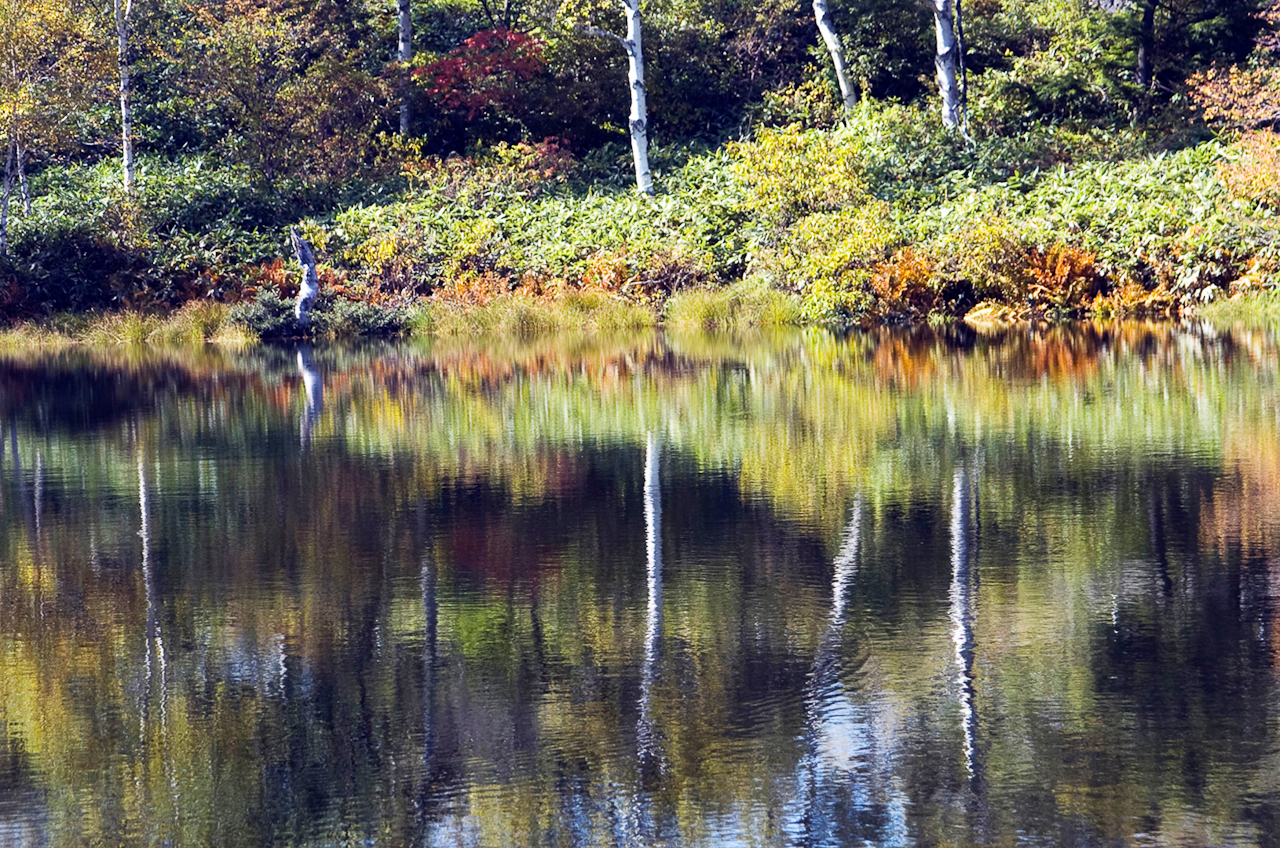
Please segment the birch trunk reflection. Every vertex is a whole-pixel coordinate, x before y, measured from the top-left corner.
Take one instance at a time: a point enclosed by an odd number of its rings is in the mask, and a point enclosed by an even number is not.
[[[431,539],[424,538],[419,573],[419,583],[423,616],[423,639],[421,659],[421,738],[420,749],[421,761],[416,778],[418,783],[413,815],[412,828],[414,835],[413,844],[431,844],[433,827],[439,814],[439,781],[443,770],[438,749],[437,734],[436,705],[439,673],[438,650],[438,625],[437,566]],[[422,517],[420,502],[420,523]]]
[[[23,473],[18,446],[16,425],[11,423],[10,432],[10,444],[14,468],[13,472],[24,521],[33,550],[36,548],[36,531],[33,504],[27,495],[26,482]]]
[[[658,656],[662,624],[662,512],[659,471],[660,449],[656,433],[648,432],[647,439],[643,497],[646,527],[647,574],[647,601],[644,658],[642,668],[637,731],[638,751],[642,767],[662,767],[661,750],[653,727],[652,706],[652,692],[657,670]]]
[[[434,554],[429,543],[422,557],[420,577],[421,592],[424,614],[423,677],[423,705],[422,710],[424,774],[429,779],[432,769],[435,746],[434,706],[438,672],[437,665],[437,633],[438,611],[436,590],[437,578]]]
[[[960,708],[966,771],[971,789],[980,800],[984,780],[983,767],[977,744],[978,721],[975,700],[975,621],[974,592],[977,580],[974,564],[977,555],[978,533],[976,480],[970,468],[960,464],[954,471],[950,530],[952,577],[949,593],[949,614],[955,662],[954,684]]]
[[[42,535],[44,488],[44,464],[42,452],[36,451],[33,501],[34,511],[34,524],[37,545]]]
[[[301,425],[300,443],[304,448],[310,445],[315,424],[323,408],[323,381],[314,361],[310,345],[298,348],[297,355],[298,368],[303,382],[305,401],[305,410]]]
[[[885,717],[868,694],[846,684],[842,677],[846,670],[841,658],[849,595],[860,567],[864,505],[860,493],[854,500],[839,552],[833,562],[831,607],[826,628],[807,681],[805,695],[806,748],[801,772],[805,797],[801,825],[809,843],[827,844],[853,833],[869,844],[892,846],[907,844],[905,795],[896,787],[888,754],[890,734],[884,731]]]
[[[149,785],[153,746],[157,741],[161,748],[161,776],[173,782],[168,766],[167,697],[167,666],[164,645],[158,618],[158,600],[154,572],[149,490],[144,456],[139,452],[137,466],[140,523],[139,536],[142,542],[142,554],[141,565],[145,603],[145,643],[144,684],[139,714],[141,773]],[[157,687],[159,694],[159,732],[157,736],[151,720],[151,706]],[[178,800],[176,783],[172,783],[170,799],[176,808]],[[157,799],[151,798],[151,802],[154,806]],[[159,823],[152,820],[152,827]]]

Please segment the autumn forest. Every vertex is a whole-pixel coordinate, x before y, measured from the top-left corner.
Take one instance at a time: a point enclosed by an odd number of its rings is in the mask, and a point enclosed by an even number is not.
[[[1273,132],[1280,69],[1274,4],[1252,0],[889,2],[861,0],[756,3],[649,0],[402,0],[398,5],[351,0],[118,0],[114,3],[5,0],[0,8],[0,125],[7,150],[0,215],[0,313],[37,333],[87,338],[262,337],[295,334],[288,307],[300,281],[287,231],[293,226],[315,247],[320,294],[312,335],[348,336],[677,323],[700,325],[947,321],[975,311],[992,320],[1185,313],[1238,293],[1267,289],[1276,262],[1274,216],[1280,208],[1280,146]]]

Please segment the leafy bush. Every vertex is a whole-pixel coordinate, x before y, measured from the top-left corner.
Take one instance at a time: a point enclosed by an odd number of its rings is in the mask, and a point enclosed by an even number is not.
[[[467,284],[467,279],[495,275],[508,280],[512,289],[527,277],[575,282],[587,278],[602,255],[625,256],[626,271],[618,273],[618,284],[659,280],[669,289],[693,282],[725,281],[741,274],[747,247],[738,187],[721,153],[693,158],[663,180],[665,191],[656,198],[639,196],[629,187],[611,190],[583,186],[567,175],[564,182],[526,180],[520,175],[526,166],[545,167],[546,159],[532,156],[517,166],[500,150],[497,159],[449,162],[427,170],[408,197],[389,204],[356,206],[339,213],[323,238],[325,256],[357,282],[383,289],[409,289],[421,293]],[[553,173],[572,167],[559,160],[550,166]]]
[[[894,253],[890,259],[873,266],[870,276],[870,286],[877,299],[877,311],[882,317],[908,319],[929,316],[939,302],[938,268],[932,257],[911,247],[904,247]]]
[[[1270,212],[1280,212],[1280,137],[1271,132],[1252,132],[1244,134],[1231,148],[1229,157],[1218,166],[1218,176],[1229,192],[1235,197],[1265,207]]]
[[[265,340],[289,338],[349,338],[365,336],[382,337],[402,335],[410,329],[414,319],[408,308],[400,304],[381,305],[342,297],[327,289],[321,291],[314,302],[309,327],[298,328],[294,313],[295,305],[273,288],[263,286],[252,300],[233,307],[228,316],[228,321],[241,325],[258,337]]]
[[[885,259],[897,236],[889,218],[889,206],[883,202],[873,201],[860,206],[850,206],[835,212],[821,212],[807,215],[785,230],[773,245],[762,246],[754,256],[748,273],[750,277],[776,287],[802,293],[804,316],[813,321],[849,324],[858,321],[872,307],[871,270],[876,263]]]
[[[805,131],[794,125],[780,129],[765,129],[751,142],[730,145],[730,155],[734,158],[736,174],[751,188],[744,200],[747,208],[769,224],[786,226],[810,213],[835,211],[851,204],[861,204],[868,199],[868,184],[861,141],[850,126],[842,126],[831,132]]]
[[[282,297],[276,290],[264,287],[257,292],[253,300],[237,305],[232,309],[229,318],[232,322],[242,325],[261,339],[272,339],[289,337],[296,332],[296,320],[294,314],[294,304]]]
[[[979,298],[992,298],[1008,303],[1023,304],[1033,279],[1026,262],[1027,247],[1015,224],[1005,218],[985,216],[967,220],[951,231],[942,233],[932,245],[933,253],[939,263],[942,274],[948,278],[968,281]]]

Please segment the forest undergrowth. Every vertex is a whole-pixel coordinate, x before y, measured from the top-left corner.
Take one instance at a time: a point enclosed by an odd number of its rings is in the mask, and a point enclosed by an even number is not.
[[[764,127],[730,144],[655,147],[656,196],[639,195],[628,184],[628,151],[610,144],[578,157],[558,142],[497,144],[467,157],[440,158],[390,143],[378,178],[332,186],[287,182],[264,189],[243,166],[220,166],[203,157],[142,160],[135,195],[120,192],[113,162],[47,168],[33,178],[31,212],[11,220],[9,252],[0,269],[0,313],[22,324],[7,340],[269,339],[294,333],[291,308],[300,272],[286,253],[287,227],[296,224],[316,248],[323,293],[311,334],[321,336],[492,332],[525,335],[560,329],[614,329],[665,323],[714,329],[789,322],[843,326],[960,319],[995,321],[1174,315],[1271,286],[1277,266],[1276,217],[1280,209],[1280,137],[1269,131],[1243,132],[1173,149],[1155,149],[1137,133],[1072,131],[1039,125],[1019,134],[964,137],[928,120],[920,108],[867,102],[829,128]]]

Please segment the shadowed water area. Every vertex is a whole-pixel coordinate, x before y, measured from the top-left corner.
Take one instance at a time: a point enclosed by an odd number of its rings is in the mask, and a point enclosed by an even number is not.
[[[402,846],[825,845],[1280,846],[1280,348],[1272,332],[1121,323],[980,336],[966,329],[730,337],[659,335],[535,342],[441,342],[355,349],[0,352],[0,844],[42,846]]]

